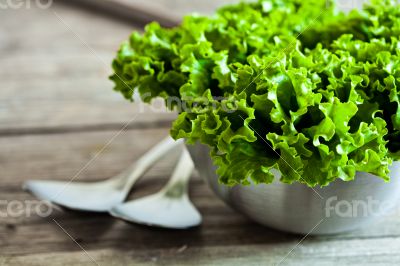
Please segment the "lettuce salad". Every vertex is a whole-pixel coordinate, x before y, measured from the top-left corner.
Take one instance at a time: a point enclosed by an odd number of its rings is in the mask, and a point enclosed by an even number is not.
[[[254,3],[243,3],[224,7],[210,17],[195,15],[186,16],[181,25],[174,28],[164,28],[155,22],[147,25],[143,34],[135,32],[122,45],[113,63],[115,89],[132,101],[134,92],[138,91],[146,103],[157,97],[164,98],[169,108],[178,110],[179,115],[172,125],[171,134],[175,139],[185,138],[189,144],[199,142],[211,148],[211,158],[218,168],[217,172],[222,183],[232,186],[265,183],[271,183],[275,176],[269,171],[276,168],[281,174],[281,181],[287,183],[299,182],[311,186],[325,186],[338,178],[346,181],[353,180],[357,171],[368,172],[389,181],[389,166],[400,157],[400,115],[398,87],[400,83],[400,8],[395,1],[385,0],[373,1],[363,9],[345,14],[338,11],[333,1],[319,0],[265,0]],[[191,108],[182,108],[183,104]]]

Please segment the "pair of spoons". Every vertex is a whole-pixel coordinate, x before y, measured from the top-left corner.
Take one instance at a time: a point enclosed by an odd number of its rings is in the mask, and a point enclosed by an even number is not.
[[[100,212],[108,212],[113,216],[129,222],[174,229],[183,229],[196,226],[200,224],[202,219],[200,214],[188,197],[188,186],[190,178],[194,170],[194,165],[189,153],[183,146],[183,140],[176,141],[168,137],[151,149],[124,172],[116,176],[105,181],[91,183],[73,182],[31,180],[26,182],[23,187],[38,198],[66,208],[79,211]],[[174,170],[172,175],[165,187],[155,194],[124,203],[124,202],[136,181],[140,178],[158,161],[175,148],[181,148],[183,150],[178,163]]]

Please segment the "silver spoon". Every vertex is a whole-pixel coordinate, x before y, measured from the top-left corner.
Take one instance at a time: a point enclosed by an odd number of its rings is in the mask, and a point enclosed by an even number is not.
[[[185,148],[171,178],[167,184],[162,190],[155,194],[115,206],[110,211],[111,215],[129,222],[174,229],[183,229],[199,225],[202,220],[201,216],[197,209],[191,202],[189,198],[187,189],[189,180],[194,169],[194,166],[190,155]]]
[[[126,198],[132,187],[138,179],[144,175],[146,171],[165,155],[170,151],[182,145],[182,140],[175,141],[170,136],[162,141],[145,154],[124,172],[112,178],[105,181],[91,183],[52,181],[42,181],[36,180],[28,181],[22,186],[25,190],[29,191],[38,198],[73,210],[99,212],[107,212],[113,207],[123,202]]]

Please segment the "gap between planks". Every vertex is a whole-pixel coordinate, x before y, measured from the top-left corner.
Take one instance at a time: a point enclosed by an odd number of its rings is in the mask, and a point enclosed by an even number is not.
[[[28,135],[38,135],[61,134],[91,132],[114,131],[124,129],[124,130],[153,129],[167,129],[171,127],[172,120],[159,120],[161,121],[143,122],[137,122],[128,124],[120,123],[114,123],[91,125],[70,125],[72,126],[64,125],[52,127],[41,127],[19,128],[0,128],[0,137],[16,137]]]

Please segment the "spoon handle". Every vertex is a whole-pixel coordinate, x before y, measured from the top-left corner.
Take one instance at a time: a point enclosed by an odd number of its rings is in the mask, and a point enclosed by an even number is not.
[[[162,191],[165,196],[173,198],[179,198],[187,194],[187,190],[189,181],[192,174],[194,170],[194,164],[188,151],[184,148],[178,163],[174,170],[174,171],[169,181]]]
[[[158,161],[166,155],[172,150],[183,145],[183,140],[181,139],[176,141],[170,137],[167,137],[147,152],[140,158],[128,169],[126,173],[119,177],[120,183],[125,191],[129,191],[136,181],[141,177]]]

